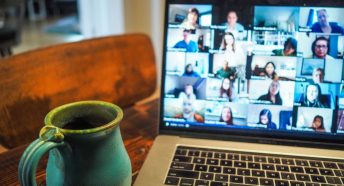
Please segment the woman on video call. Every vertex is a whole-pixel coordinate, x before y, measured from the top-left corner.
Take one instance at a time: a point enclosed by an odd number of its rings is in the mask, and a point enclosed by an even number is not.
[[[221,114],[220,121],[220,122],[224,122],[228,125],[233,125],[233,117],[231,108],[227,106],[223,107]]]
[[[272,104],[277,105],[282,105],[283,103],[282,99],[280,95],[280,86],[279,81],[275,80],[273,80],[270,85],[269,88],[268,93],[259,97],[258,100],[263,101],[268,101]]]
[[[266,77],[271,79],[276,80],[278,79],[277,73],[275,71],[276,68],[275,64],[271,61],[270,61],[267,63],[266,64],[264,68],[264,73],[262,75]]]
[[[189,63],[189,64],[186,65],[184,71],[184,72],[182,76],[187,77],[200,77],[200,75],[196,72],[193,70],[193,65]]]
[[[302,106],[311,107],[325,108],[329,108],[328,104],[320,99],[322,95],[321,92],[321,90],[319,84],[309,84],[306,88],[306,92],[304,101],[301,104]]]
[[[325,132],[324,126],[323,117],[319,115],[316,115],[313,120],[312,125],[312,127],[311,127],[314,131],[321,132]]]
[[[270,110],[268,109],[265,109],[261,110],[261,111],[259,115],[259,122],[256,124],[266,125],[268,129],[277,129],[277,125],[273,122],[272,121],[272,114]]]
[[[223,98],[228,98],[229,101],[233,101],[234,97],[233,93],[234,93],[232,84],[229,78],[224,78],[222,81],[220,89],[220,96],[218,97]]]
[[[224,51],[225,59],[229,61],[230,62],[229,66],[233,67],[237,67],[239,65],[245,65],[245,58],[244,53],[241,47],[237,45],[236,44],[234,35],[230,32],[225,32],[224,36],[223,36],[221,44],[220,49]]]

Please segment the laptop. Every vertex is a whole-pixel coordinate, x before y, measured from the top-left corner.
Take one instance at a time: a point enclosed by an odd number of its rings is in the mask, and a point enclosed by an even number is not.
[[[166,0],[165,15],[161,95],[160,106],[159,133],[134,184],[138,186],[157,185],[284,185],[344,185],[344,67],[343,63],[344,47],[344,1],[260,1],[242,0],[238,1],[226,0]]]

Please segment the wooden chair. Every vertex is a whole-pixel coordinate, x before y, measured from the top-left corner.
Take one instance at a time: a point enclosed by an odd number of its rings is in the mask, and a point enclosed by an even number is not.
[[[78,42],[57,45],[28,52],[6,58],[0,64],[0,143],[7,148],[11,148],[28,143],[38,137],[39,130],[43,125],[43,121],[46,114],[53,108],[66,103],[83,100],[101,100],[114,103],[124,108],[133,105],[138,101],[151,95],[154,91],[156,87],[156,70],[154,54],[152,44],[150,40],[147,36],[139,34],[133,34],[129,35],[114,36],[85,40]]]

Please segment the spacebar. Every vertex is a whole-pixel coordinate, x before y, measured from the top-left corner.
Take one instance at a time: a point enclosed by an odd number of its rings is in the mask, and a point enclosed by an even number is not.
[[[199,172],[190,171],[178,170],[170,169],[168,173],[168,176],[180,177],[187,178],[191,178],[198,179],[199,177]]]

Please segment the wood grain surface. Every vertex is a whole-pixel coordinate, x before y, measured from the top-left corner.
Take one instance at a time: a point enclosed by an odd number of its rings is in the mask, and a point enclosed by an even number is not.
[[[154,100],[145,104],[136,105],[124,110],[124,118],[120,124],[121,132],[124,142],[126,148],[130,157],[132,166],[133,178],[134,182],[138,173],[141,168],[146,157],[153,143],[154,138],[157,136],[158,110],[158,100]],[[15,185],[19,185],[18,178],[18,168],[19,160],[23,152],[28,144],[27,144],[12,149],[4,153],[0,154],[0,186]],[[38,185],[45,185],[45,171],[47,156],[45,156],[39,164],[36,174],[37,181]]]
[[[43,121],[46,114],[53,108],[66,103],[84,100],[100,100],[114,103],[124,108],[129,106],[153,93],[156,87],[156,69],[153,49],[151,41],[147,36],[139,34],[126,35],[105,37],[58,45],[40,49],[16,55],[0,61],[0,143],[7,148],[13,148],[30,142],[38,136],[39,129],[43,126]]]

